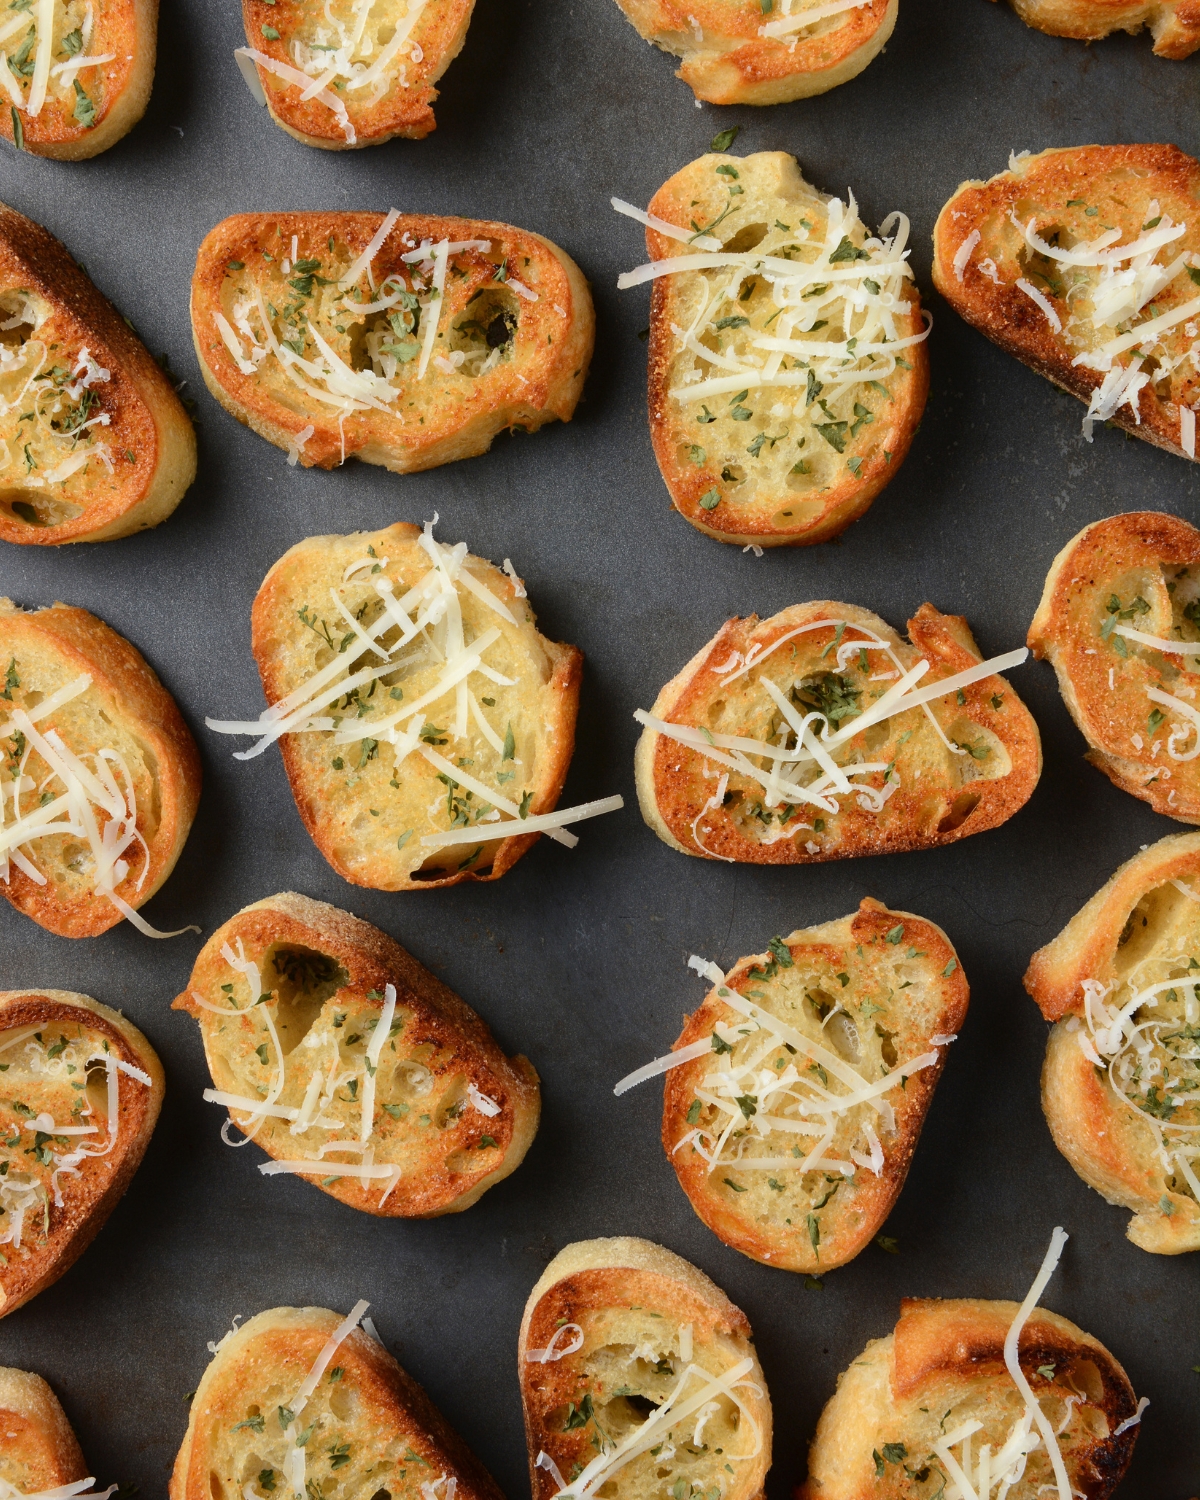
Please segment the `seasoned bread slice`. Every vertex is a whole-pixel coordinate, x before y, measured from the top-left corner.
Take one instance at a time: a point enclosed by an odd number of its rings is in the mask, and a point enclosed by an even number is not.
[[[0,597],[0,879],[8,902],[50,931],[66,937],[95,937],[125,918],[144,932],[161,937],[135,911],[153,896],[171,873],[189,833],[200,795],[201,771],[196,745],[171,696],[134,646],[86,610],[61,604],[29,612]]]
[[[966,621],[925,604],[907,624],[911,645],[877,615],[856,606],[820,601],[792,606],[762,622],[755,616],[731,619],[660,692],[651,712],[634,715],[645,726],[634,757],[637,788],[644,819],[670,847],[704,858],[767,864],[803,863],[942,845],[1006,822],[1029,798],[1041,773],[1040,739],[1035,721],[999,671],[1025,659],[1023,650],[983,663]]]
[[[235,54],[249,84],[253,78],[272,118],[288,133],[308,145],[333,150],[367,147],[398,138],[422,139],[436,128],[432,106],[439,93],[433,86],[463,47],[475,0],[353,0],[331,0],[318,9],[297,0],[241,0],[248,46]]]
[[[75,1484],[88,1478],[87,1466],[70,1423],[49,1385],[38,1375],[7,1367],[0,1369],[0,1482],[19,1495],[32,1495]]]
[[[20,213],[0,203],[0,540],[37,545],[114,539],[158,524],[172,513],[195,476],[195,432],[169,380],[127,324],[54,236]]]
[[[690,964],[714,986],[686,1023],[672,1053],[623,1080],[618,1093],[655,1071],[666,1071],[662,1124],[662,1144],[696,1213],[726,1244],[765,1264],[815,1275],[851,1261],[876,1236],[901,1191],[944,1061],[944,1051],[965,1020],[969,991],[954,948],[937,925],[865,897],[855,915],[772,939],[767,952],[739,960],[726,976],[716,965],[694,957]]]
[[[382,1491],[394,1500],[428,1500],[428,1495],[457,1496],[461,1500],[504,1500],[494,1481],[418,1385],[374,1338],[355,1326],[369,1305],[361,1301],[344,1321],[327,1309],[282,1307],[260,1313],[221,1339],[192,1399],[187,1430],[170,1478],[169,1500],[241,1500],[242,1494],[321,1495],[368,1500]]]
[[[30,4],[8,6],[0,20],[0,63],[6,96],[0,106],[0,132],[21,149],[41,156],[76,161],[95,156],[117,143],[142,117],[148,104],[155,68],[159,0],[107,0],[94,6],[83,0],[39,0]]]
[[[1090,41],[1105,37],[1118,29],[1135,34],[1148,25],[1154,40],[1156,55],[1178,60],[1186,58],[1200,47],[1200,4],[1195,0],[1010,0],[1014,10],[1029,25],[1048,34]]]
[[[715,104],[772,105],[821,94],[859,75],[878,54],[892,35],[898,12],[898,0],[794,0],[779,13],[755,0],[617,0],[624,12],[644,39],[683,60],[677,75],[691,87],[697,98]]]
[[[676,1491],[726,1500],[759,1500],[771,1459],[772,1409],[747,1318],[708,1277],[674,1253],[640,1238],[618,1237],[576,1242],[555,1255],[530,1293],[521,1323],[518,1356],[533,1500],[569,1495],[575,1500],[639,1500]]]
[[[1053,1021],[1042,1076],[1042,1102],[1056,1145],[1081,1177],[1108,1201],[1133,1210],[1127,1237],[1144,1250],[1170,1255],[1200,1248],[1200,998],[1191,976],[1200,979],[1200,833],[1165,837],[1125,863],[1052,942],[1033,955],[1023,983],[1048,1021]]]
[[[119,1013],[85,995],[59,990],[0,991],[0,1131],[0,1317],[13,1312],[62,1276],[88,1247],[129,1185],[152,1135],[164,1095],[164,1074],[157,1056],[142,1032]]]
[[[666,181],[650,203],[649,264],[621,278],[625,287],[652,278],[648,403],[655,454],[675,508],[702,532],[727,542],[765,546],[810,544],[834,537],[865,512],[902,463],[921,419],[929,386],[926,324],[907,258],[908,219],[894,214],[884,225],[891,237],[873,237],[862,222],[851,193],[846,204],[807,185],[792,155],[766,151],[742,158],[710,152]]]
[[[984,182],[966,181],[943,208],[934,227],[933,279],[938,290],[964,319],[1012,355],[1088,405],[1082,428],[1089,441],[1095,421],[1113,421],[1137,437],[1189,459],[1196,459],[1196,408],[1200,401],[1200,163],[1170,144],[1058,148],[1010,161],[1010,169]]]
[[[252,903],[219,928],[199,953],[186,989],[173,1004],[198,1020],[213,1085],[204,1097],[231,1107],[231,1121],[274,1160],[259,1169],[265,1174],[297,1172],[352,1207],[386,1217],[430,1217],[463,1210],[519,1166],[537,1130],[541,1098],[537,1075],[526,1057],[506,1058],[480,1017],[385,933],[333,906],[290,892]]]
[[[1027,641],[1035,656],[1053,663],[1063,698],[1090,747],[1086,758],[1122,789],[1149,803],[1156,811],[1185,823],[1200,823],[1200,702],[1196,702],[1200,676],[1200,531],[1179,517],[1153,512],[1134,512],[1105,519],[1084,528],[1059,552],[1050,569]]]
[[[192,284],[191,315],[195,347],[208,390],[234,417],[308,466],[333,467],[351,455],[404,474],[483,453],[504,427],[533,432],[549,420],[570,420],[583,388],[594,340],[594,316],[588,284],[567,254],[539,235],[502,224],[431,215],[398,215],[394,209],[385,216],[373,213],[242,214],[219,223],[201,243]]]

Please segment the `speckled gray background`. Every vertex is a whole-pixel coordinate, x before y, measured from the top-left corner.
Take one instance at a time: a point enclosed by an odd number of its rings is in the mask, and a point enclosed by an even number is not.
[[[142,1170],[98,1240],[62,1282],[0,1324],[0,1362],[41,1371],[60,1393],[96,1474],[161,1496],[207,1350],[234,1316],[289,1302],[345,1308],[365,1296],[383,1336],[516,1500],[527,1488],[514,1349],[523,1299],[551,1253],[575,1238],[629,1232],[659,1240],[705,1268],[750,1315],[776,1407],[773,1500],[800,1478],[819,1409],[865,1341],[892,1328],[904,1294],[1022,1297],[1057,1222],[1073,1236],[1045,1301],[1104,1340],[1151,1403],[1123,1497],[1183,1500],[1200,1486],[1200,1257],[1152,1258],[1124,1240],[1126,1216],[1085,1187],[1053,1148],[1037,1100],[1045,1026],[1019,984],[1027,960],[1137,846],[1177,830],[1089,769],[1048,667],[1027,664],[1012,676],[1043,730],[1046,769],[1032,802],[1005,827],[940,851],[790,870],[725,867],[673,854],[643,826],[633,801],[631,716],[727,617],[823,596],[857,602],[901,625],[924,599],[968,617],[989,655],[1022,642],[1052,556],[1082,525],[1119,510],[1153,506],[1196,519],[1197,469],[1109,430],[1080,440],[1081,407],[985,342],[931,296],[933,387],[923,428],[899,477],[839,544],[755,558],[702,537],[671,512],[648,443],[643,390],[648,291],[616,293],[616,273],[643,258],[640,231],[606,207],[612,193],[640,203],[729,123],[743,127],[735,150],[788,149],[822,189],[853,188],[870,223],[897,206],[912,216],[917,276],[928,297],[929,236],[939,206],[962,179],[1002,170],[1010,149],[1160,139],[1200,151],[1199,64],[1156,60],[1145,37],[1085,46],[1040,36],[988,0],[906,0],[887,51],[858,80],[822,98],[767,110],[697,108],[667,59],[642,43],[611,0],[481,0],[464,51],[445,77],[434,137],[345,155],[308,150],[274,127],[243,86],[230,53],[244,38],[231,0],[178,0],[163,7],[157,80],[147,117],[114,151],[78,166],[0,154],[0,196],[58,234],[198,398],[200,476],[172,519],[152,533],[102,546],[0,551],[0,591],[29,606],[61,599],[93,609],[145,651],[197,732],[207,779],[197,821],[174,876],[146,913],[163,928],[196,921],[209,933],[243,903],[289,886],[356,911],[395,936],[483,1013],[509,1051],[526,1051],[544,1079],[543,1127],[522,1168],[465,1215],[420,1224],[357,1215],[296,1178],[261,1179],[258,1150],[223,1148],[194,1023],[167,1008],[187,977],[198,939],[153,943],[124,926],[94,941],[62,941],[0,906],[0,985],[80,989],[129,1012],[158,1048],[169,1078],[166,1106]],[[323,862],[300,826],[277,754],[242,765],[202,726],[204,713],[255,715],[263,702],[248,646],[248,605],[269,564],[303,536],[426,518],[438,510],[441,537],[517,563],[547,633],[582,646],[587,662],[569,801],[623,791],[626,811],[585,826],[574,853],[543,841],[501,884],[391,896],[348,887]],[[352,463],[342,472],[297,472],[207,397],[192,352],[185,305],[195,246],[220,217],[243,210],[389,207],[505,219],[548,235],[575,256],[596,289],[597,357],[574,423],[501,439],[488,456],[406,479]],[[846,914],[866,893],[937,920],[957,943],[974,996],[889,1229],[900,1255],[869,1249],[817,1291],[726,1249],[694,1217],[658,1144],[659,1085],[613,1100],[612,1082],[669,1045],[704,988],[684,967],[693,950],[728,964],[777,932]]]

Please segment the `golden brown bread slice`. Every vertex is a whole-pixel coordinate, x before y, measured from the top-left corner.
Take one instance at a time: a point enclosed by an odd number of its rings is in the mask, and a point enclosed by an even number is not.
[[[779,7],[757,0],[617,0],[642,37],[683,60],[677,75],[691,87],[697,98],[716,104],[771,105],[821,94],[859,75],[884,47],[894,30],[900,0],[783,0]]]
[[[172,512],[196,474],[195,433],[169,380],[127,324],[60,243],[41,226],[0,203],[0,540],[39,545],[118,538],[158,524]]]
[[[792,155],[762,151],[743,158],[710,152],[668,179],[651,201],[647,240],[651,263],[620,278],[623,287],[654,278],[650,322],[648,405],[654,451],[675,508],[705,534],[740,545],[805,545],[830,539],[863,514],[900,467],[920,422],[929,386],[927,327],[907,259],[908,219],[894,214],[883,225],[890,237],[871,237],[850,194],[847,203],[809,187]]]
[[[169,1500],[239,1500],[251,1490],[258,1495],[324,1495],[369,1500],[381,1492],[396,1500],[504,1500],[494,1481],[418,1385],[377,1341],[355,1326],[369,1304],[361,1301],[346,1319],[319,1307],[280,1307],[258,1314],[221,1340],[192,1400],[187,1430],[170,1479]]]
[[[1015,11],[1030,26],[1052,35],[1088,40],[1100,39],[1117,30],[1136,33],[1148,25],[1155,43],[1154,52],[1158,55],[1178,60],[1188,57],[1200,47],[1200,0],[1009,0]]]
[[[635,754],[636,783],[644,819],[671,847],[699,857],[765,864],[791,864],[938,846],[1001,824],[1029,800],[1041,772],[1040,736],[1032,716],[998,671],[1024,660],[1021,651],[983,663],[966,621],[924,604],[908,625],[911,645],[877,615],[856,606],[819,600],[790,607],[766,620],[732,618],[661,691],[650,714],[634,713],[645,727]]]
[[[249,84],[254,78],[273,119],[287,132],[307,145],[336,150],[369,147],[398,137],[423,140],[435,127],[432,105],[438,92],[433,86],[463,47],[475,0],[330,0],[319,8],[295,0],[241,0],[248,46],[235,53]]]
[[[85,995],[60,990],[0,991],[0,1256],[0,1317],[11,1313],[61,1277],[87,1248],[129,1185],[150,1140],[164,1095],[164,1074],[156,1054],[141,1031],[119,1013]]]
[[[87,1466],[74,1433],[61,1406],[48,1384],[38,1375],[11,1368],[0,1368],[0,1485],[11,1487],[4,1492],[31,1495],[77,1484],[88,1478]]]
[[[386,934],[345,912],[294,893],[284,893],[248,905],[213,934],[198,956],[186,989],[173,1004],[198,1020],[214,1089],[204,1096],[232,1108],[231,1121],[275,1160],[259,1169],[267,1175],[295,1171],[350,1206],[382,1216],[427,1217],[462,1211],[519,1166],[537,1130],[541,1100],[537,1074],[524,1056],[507,1059],[478,1015]]]
[[[1027,640],[1032,652],[1053,664],[1063,698],[1090,747],[1086,758],[1117,786],[1149,803],[1156,811],[1187,823],[1200,823],[1200,704],[1196,700],[1200,677],[1200,532],[1179,517],[1153,512],[1134,512],[1105,519],[1082,529],[1059,553],[1052,564]]]
[[[569,1495],[575,1500],[645,1500],[664,1493],[703,1494],[719,1500],[758,1500],[771,1462],[772,1408],[747,1318],[708,1277],[674,1253],[640,1238],[617,1237],[572,1243],[554,1257],[531,1292],[521,1324],[518,1355],[533,1500]]]
[[[969,991],[954,948],[937,925],[865,897],[857,914],[770,940],[768,952],[739,960],[726,976],[716,965],[694,957],[690,964],[714,985],[702,1005],[687,1019],[673,1052],[623,1079],[616,1093],[665,1070],[662,1144],[698,1216],[727,1244],[759,1262],[814,1275],[850,1261],[876,1236],[901,1191],[944,1061],[944,1051],[965,1020]]]
[[[1109,1202],[1134,1210],[1127,1237],[1142,1249],[1169,1255],[1200,1248],[1200,1005],[1194,980],[1200,979],[1200,833],[1167,836],[1126,862],[1051,942],[1033,955],[1023,983],[1048,1021],[1053,1021],[1042,1076],[1042,1102],[1055,1142],[1077,1173]]]
[[[984,182],[966,181],[942,209],[934,229],[933,282],[955,311],[994,342],[1088,406],[1082,429],[1089,442],[1094,421],[1112,421],[1144,440],[1187,458],[1196,459],[1196,412],[1200,392],[1200,163],[1172,145],[1117,145],[1057,149],[1010,160],[1010,169]]]
[[[191,320],[196,351],[208,389],[233,416],[308,466],[333,467],[350,455],[404,473],[483,453],[504,427],[534,431],[550,420],[570,420],[582,390],[594,342],[594,315],[588,285],[570,256],[539,235],[495,222],[399,213],[368,213],[237,214],[213,228],[200,246],[191,290]]]
[[[0,888],[12,905],[52,932],[67,937],[95,937],[125,918],[149,935],[160,936],[135,912],[165,883],[183,849],[200,798],[201,768],[195,744],[171,696],[134,646],[86,610],[59,604],[29,613],[0,597]]]

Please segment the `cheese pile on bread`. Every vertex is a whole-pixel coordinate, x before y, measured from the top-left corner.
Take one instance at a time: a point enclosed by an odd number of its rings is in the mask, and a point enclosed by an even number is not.
[[[1089,41],[1105,37],[1118,30],[1135,33],[1148,26],[1154,39],[1156,55],[1178,60],[1188,57],[1200,47],[1200,11],[1193,0],[1009,0],[1015,11],[1030,26],[1049,34]]]

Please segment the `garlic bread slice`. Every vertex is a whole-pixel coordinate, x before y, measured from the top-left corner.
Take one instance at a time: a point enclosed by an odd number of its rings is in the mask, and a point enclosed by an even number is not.
[[[52,1389],[39,1375],[0,1366],[0,1478],[10,1494],[33,1495],[88,1480],[87,1466],[75,1435]]]
[[[0,203],[0,540],[36,545],[116,539],[156,525],[172,513],[196,474],[195,432],[168,378],[128,325],[59,242],[41,226]]]
[[[806,184],[792,155],[763,151],[743,158],[710,152],[669,178],[651,201],[648,216],[614,202],[646,223],[650,263],[619,278],[622,287],[653,280],[650,322],[648,401],[654,451],[674,507],[709,536],[740,545],[805,545],[834,538],[864,512],[899,469],[919,425],[929,386],[926,321],[907,257],[908,220],[891,214],[880,236],[871,236],[850,193],[846,204]]]
[[[533,1499],[632,1500],[651,1494],[701,1494],[723,1500],[758,1500],[771,1462],[772,1408],[746,1316],[702,1272],[672,1252],[640,1238],[616,1237],[574,1243],[554,1257],[531,1292],[521,1324],[518,1358]]]
[[[1174,1254],[1200,1249],[1200,904],[1200,832],[1167,836],[1126,862],[1050,943],[1033,955],[1023,983],[1048,1021],[1052,1021],[1042,1076],[1042,1104],[1056,1144],[1078,1174],[1107,1200],[1135,1212],[1125,1232],[1134,1245],[1157,1254]]]
[[[144,1155],[158,1117],[165,1089],[162,1065],[143,1033],[119,1013],[85,995],[58,990],[0,991],[0,1263],[0,1317],[13,1312],[62,1276],[87,1248],[125,1192]]]
[[[1010,0],[1014,10],[1029,26],[1052,35],[1089,41],[1103,38],[1118,30],[1135,34],[1147,26],[1151,31],[1156,55],[1178,60],[1188,57],[1200,47],[1200,12],[1194,0]]]
[[[192,336],[208,390],[233,416],[307,466],[331,468],[353,456],[404,474],[483,453],[502,428],[534,431],[550,420],[570,420],[583,388],[594,340],[594,316],[588,284],[570,257],[542,236],[500,223],[392,211],[376,213],[237,214],[214,227],[199,248],[191,295]]]
[[[494,1481],[418,1385],[375,1339],[356,1326],[369,1305],[360,1301],[347,1318],[317,1307],[278,1307],[259,1314],[221,1339],[192,1399],[187,1430],[169,1482],[169,1500],[241,1500],[242,1495],[323,1495],[368,1500],[382,1493],[399,1500],[504,1500]]]
[[[650,713],[635,711],[644,728],[635,753],[635,775],[643,818],[670,847],[698,857],[764,864],[803,863],[942,845],[1002,824],[1027,802],[1041,774],[1038,726],[1000,672],[1025,660],[1024,649],[983,662],[966,621],[925,604],[907,624],[911,644],[871,611],[833,601],[794,605],[762,622],[755,616],[731,619],[661,691]]]
[[[173,1004],[197,1019],[214,1087],[204,1097],[229,1108],[232,1123],[273,1158],[260,1172],[299,1174],[350,1206],[385,1217],[429,1217],[461,1211],[519,1166],[537,1130],[541,1098],[537,1075],[526,1057],[506,1058],[480,1017],[385,933],[343,911],[293,892],[252,903],[217,930],[198,955],[188,986]]]
[[[961,317],[1010,354],[1088,405],[1082,429],[1089,442],[1095,422],[1114,422],[1133,435],[1185,458],[1196,459],[1196,412],[1200,398],[1200,163],[1172,145],[1115,145],[1053,149],[1010,160],[1010,169],[985,182],[965,181],[940,212],[934,231],[933,279],[938,290]]]

